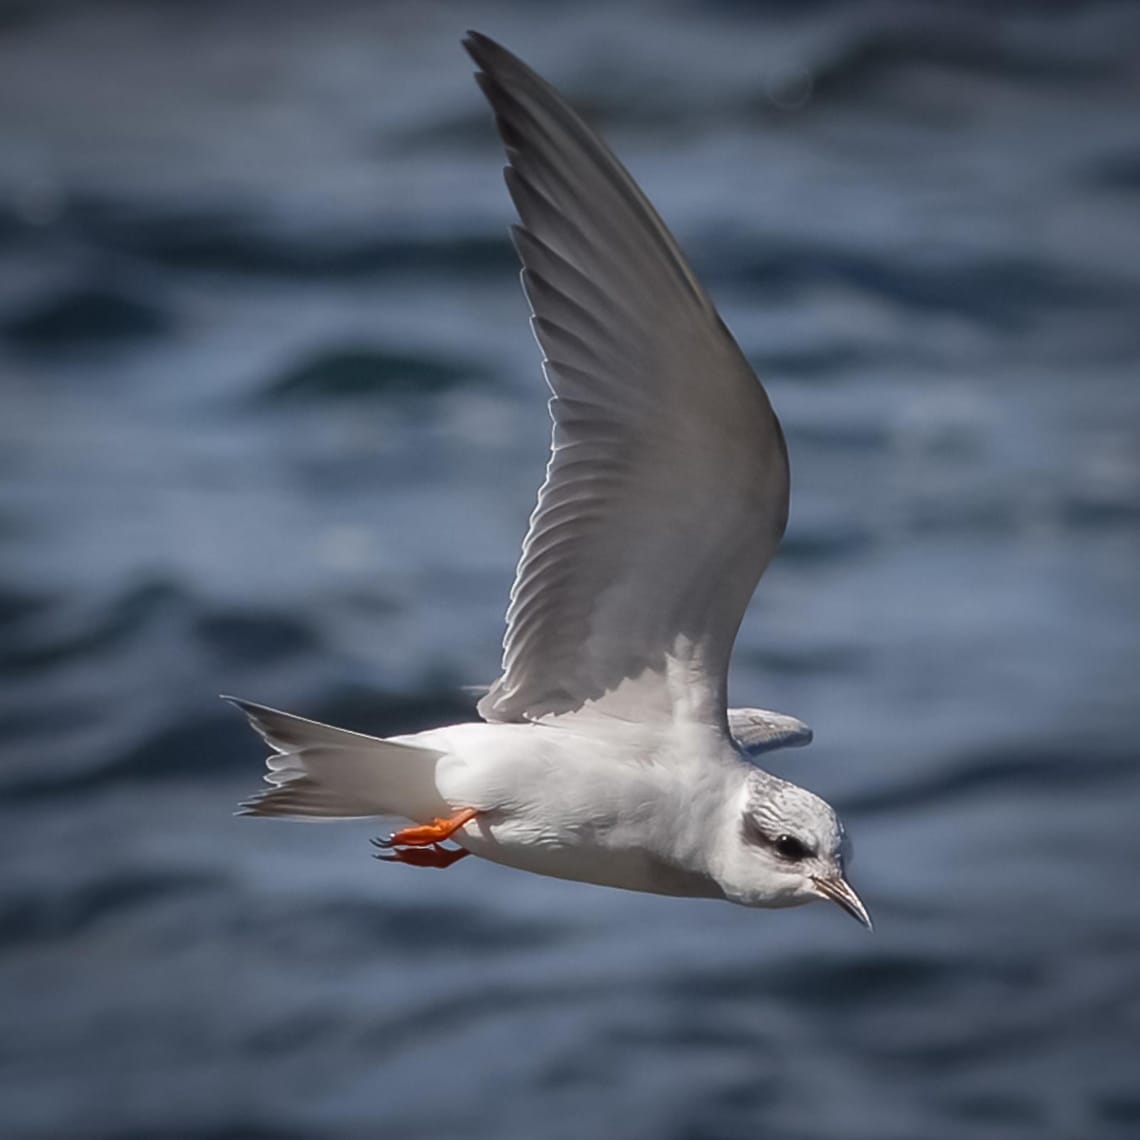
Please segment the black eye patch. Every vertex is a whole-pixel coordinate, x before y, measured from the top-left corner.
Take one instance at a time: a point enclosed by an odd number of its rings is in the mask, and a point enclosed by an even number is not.
[[[752,840],[774,851],[780,858],[789,862],[798,862],[815,855],[814,849],[793,835],[783,833],[773,836],[764,832],[753,820],[747,819],[746,833]]]
[[[772,847],[780,857],[789,861],[799,861],[809,857],[812,853],[809,847],[796,837],[782,833],[772,841]]]

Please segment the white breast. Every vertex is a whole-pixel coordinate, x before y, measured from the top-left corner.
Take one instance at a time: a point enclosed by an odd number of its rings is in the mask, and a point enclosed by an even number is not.
[[[598,734],[568,728],[526,724],[466,724],[420,734],[415,741],[446,753],[436,766],[436,783],[441,795],[455,810],[473,806],[481,813],[454,838],[474,854],[499,863],[545,875],[655,893],[717,897],[721,893],[709,873],[710,839],[725,828],[724,812],[742,778],[737,762],[678,761],[674,734],[657,726],[608,724]]]

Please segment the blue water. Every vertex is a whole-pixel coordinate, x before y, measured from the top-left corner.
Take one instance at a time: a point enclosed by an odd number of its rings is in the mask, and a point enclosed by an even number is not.
[[[448,6],[234,1],[224,4],[9,4],[0,9],[0,1068],[0,1135],[31,1140],[338,1140],[395,1135],[616,1140],[1110,1138],[1140,1136],[1140,767],[1140,56],[1135,4],[689,4]],[[817,741],[772,763],[841,806],[858,850],[853,877],[878,922],[871,936],[833,907],[772,914],[545,881],[469,860],[442,875],[369,860],[368,824],[308,827],[230,817],[261,776],[261,747],[216,694],[225,691],[383,734],[471,716],[463,685],[494,677],[505,597],[546,452],[545,395],[507,238],[501,152],[457,41],[467,24],[501,38],[551,77],[601,126],[673,226],[767,384],[790,441],[794,484],[790,532],[740,632],[733,697],[803,716]]]

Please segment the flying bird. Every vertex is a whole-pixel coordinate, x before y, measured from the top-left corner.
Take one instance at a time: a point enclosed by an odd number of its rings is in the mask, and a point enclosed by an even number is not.
[[[617,158],[553,87],[497,42],[472,31],[464,40],[507,152],[506,184],[521,221],[512,230],[549,388],[553,433],[550,460],[525,539],[507,611],[501,675],[477,704],[480,720],[381,740],[232,698],[270,748],[266,789],[241,805],[242,815],[301,818],[399,817],[409,823],[376,843],[379,858],[419,867],[447,867],[469,855],[543,875],[665,895],[716,898],[751,907],[782,908],[831,899],[869,928],[870,915],[844,875],[849,843],[836,813],[823,799],[760,768],[755,759],[770,749],[810,742],[811,730],[796,718],[758,709],[727,709],[727,674],[733,642],[750,599],[785,530],[789,498],[788,450],[768,396],[656,211]]]

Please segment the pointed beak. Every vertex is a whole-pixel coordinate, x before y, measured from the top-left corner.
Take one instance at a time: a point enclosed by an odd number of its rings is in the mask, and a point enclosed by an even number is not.
[[[820,896],[835,902],[864,925],[869,930],[873,929],[872,921],[864,905],[854,890],[844,878],[840,876],[832,878],[813,877],[813,882]]]

